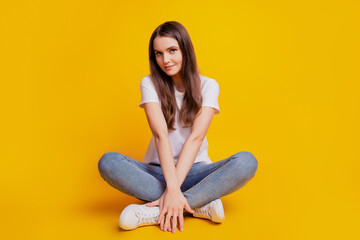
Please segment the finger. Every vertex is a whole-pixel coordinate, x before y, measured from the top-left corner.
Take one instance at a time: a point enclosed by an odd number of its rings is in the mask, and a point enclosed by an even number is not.
[[[161,223],[162,217],[163,216],[159,215],[157,222],[159,225]]]
[[[165,231],[164,230],[165,217],[163,216],[160,222],[160,226],[161,230]]]
[[[177,225],[177,215],[175,212],[174,215],[172,217],[172,233],[176,233]]]
[[[186,203],[185,208],[188,212],[194,214],[195,212],[193,209],[192,210],[188,203]]]
[[[163,202],[160,198],[159,203],[159,212],[160,212],[159,216],[158,223],[161,223],[160,214],[163,213],[162,216],[163,218],[164,216],[164,211]]]
[[[167,212],[165,220],[165,231],[166,231],[170,230],[171,232],[171,230],[170,221],[172,216],[172,212]]]
[[[171,231],[171,217],[173,217],[169,214],[170,215],[166,215],[165,222],[165,230],[166,232]]]
[[[162,213],[159,218],[159,221],[161,230],[164,230],[164,227],[166,214]]]
[[[162,230],[165,231],[166,231],[166,223],[165,225],[166,221],[167,214],[165,214],[162,219]]]
[[[184,231],[184,223],[183,212],[182,212],[178,215],[179,221],[179,227],[180,231]]]
[[[157,200],[146,204],[147,207],[151,207],[159,205],[159,200]]]
[[[164,216],[165,212],[160,210],[160,214],[158,218],[158,223],[160,224],[160,228],[163,229],[163,224]]]

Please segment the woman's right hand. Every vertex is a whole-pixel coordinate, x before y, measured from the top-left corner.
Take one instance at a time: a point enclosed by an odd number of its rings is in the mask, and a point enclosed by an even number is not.
[[[181,191],[180,188],[176,189],[170,188],[166,188],[164,192],[161,197],[157,200],[150,203],[146,204],[146,206],[151,207],[159,205],[160,213],[158,220],[158,223],[160,223],[160,228],[164,231],[172,231],[172,234],[176,232],[177,225],[179,225],[180,232],[184,230],[183,209],[193,214],[194,212],[189,205],[187,200]]]

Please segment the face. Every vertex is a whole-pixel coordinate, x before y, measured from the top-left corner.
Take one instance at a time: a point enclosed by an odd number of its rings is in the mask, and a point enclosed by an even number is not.
[[[161,69],[168,75],[174,77],[178,77],[180,76],[180,72],[182,65],[182,54],[180,48],[176,39],[169,37],[163,37],[157,36],[154,40],[153,45],[155,53],[156,60]]]

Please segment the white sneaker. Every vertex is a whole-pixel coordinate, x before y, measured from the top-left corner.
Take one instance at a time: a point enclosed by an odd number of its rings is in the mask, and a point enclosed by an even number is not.
[[[157,221],[160,214],[159,212],[159,208],[158,206],[150,207],[144,206],[147,204],[140,205],[136,204],[132,204],[128,206],[122,211],[122,212],[119,219],[119,225],[122,229],[127,230],[131,230],[141,226],[150,225],[158,225]]]
[[[195,217],[203,218],[211,220],[214,222],[219,223],[223,222],[225,218],[224,213],[224,211],[222,203],[220,199],[217,199],[199,208],[195,208],[194,211],[196,212],[192,215]]]

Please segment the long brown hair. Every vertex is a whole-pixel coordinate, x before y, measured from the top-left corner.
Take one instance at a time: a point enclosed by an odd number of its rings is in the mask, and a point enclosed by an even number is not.
[[[192,126],[196,117],[201,109],[202,102],[201,85],[201,81],[195,53],[193,45],[189,35],[184,26],[178,22],[174,21],[167,21],[156,28],[151,36],[149,46],[149,58],[151,77],[156,89],[159,98],[161,102],[161,108],[167,124],[168,130],[175,130],[174,126],[176,113],[179,110],[179,124],[186,128]],[[182,67],[180,71],[180,75],[183,81],[185,92],[183,101],[180,111],[178,108],[176,101],[174,84],[172,78],[162,71],[162,70],[157,63],[153,45],[154,40],[157,36],[174,38],[178,42],[182,55]]]

